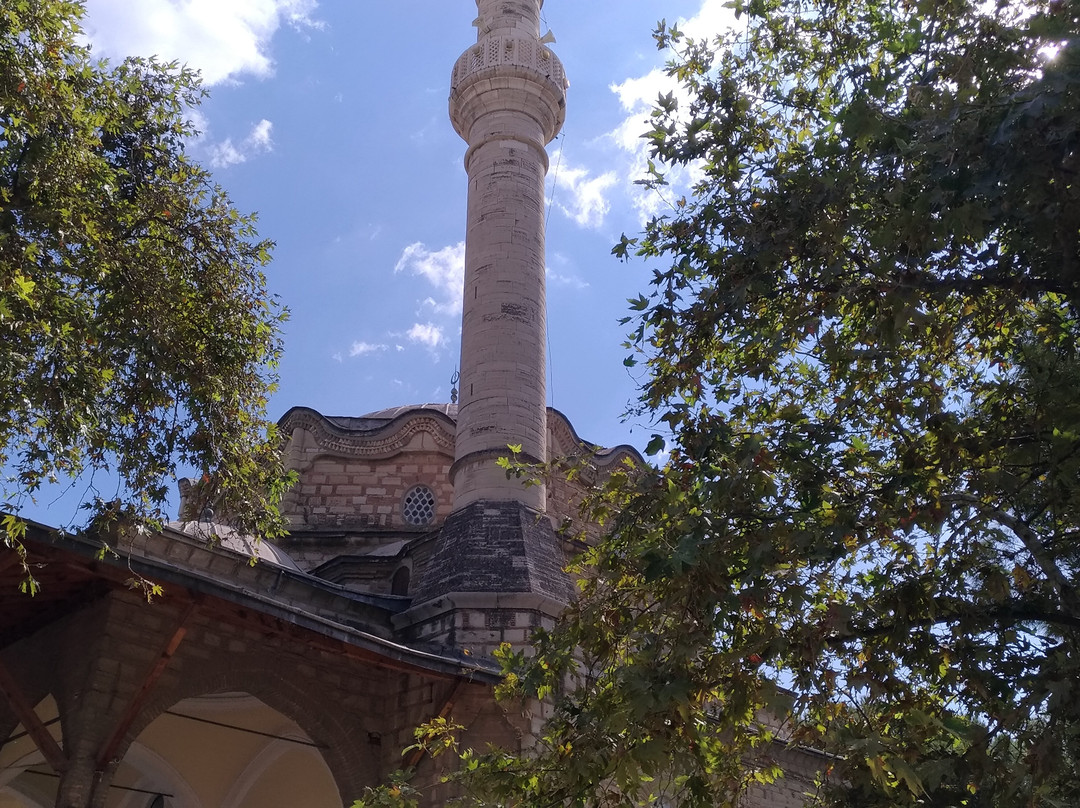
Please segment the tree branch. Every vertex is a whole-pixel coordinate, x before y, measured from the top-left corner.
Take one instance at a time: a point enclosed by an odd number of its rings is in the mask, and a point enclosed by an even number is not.
[[[979,510],[1011,531],[1017,536],[1042,570],[1063,602],[1073,613],[1080,612],[1076,605],[1076,591],[1041,543],[1040,536],[1019,518],[987,503],[972,494],[956,493],[941,498],[943,502],[952,502],[967,505]]]

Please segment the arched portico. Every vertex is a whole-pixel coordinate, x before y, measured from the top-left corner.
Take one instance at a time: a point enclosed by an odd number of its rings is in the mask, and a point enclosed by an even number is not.
[[[133,787],[139,791],[119,791],[115,808],[145,808],[147,791],[166,795],[165,808],[287,808],[301,804],[307,808],[340,808],[343,798],[318,745],[292,720],[254,696],[240,691],[182,700],[153,719],[130,746],[114,778],[114,785]]]
[[[329,673],[313,665],[299,671],[297,659],[283,654],[280,648],[236,654],[223,654],[213,661],[205,661],[197,672],[187,664],[184,675],[164,683],[133,724],[129,736],[143,743],[148,738],[161,738],[180,755],[184,749],[229,750],[246,759],[232,761],[233,776],[228,788],[205,805],[226,807],[231,799],[235,808],[249,808],[245,794],[260,791],[262,781],[274,779],[286,764],[294,772],[312,772],[311,777],[331,783],[334,801],[313,802],[309,796],[301,804],[313,806],[351,804],[366,787],[380,782],[381,762],[365,742],[369,734],[381,731],[376,717],[342,707],[354,696],[350,689],[327,680],[363,682],[365,675],[359,670],[350,678],[348,664]],[[373,691],[382,689],[377,680],[366,684]],[[162,755],[175,766],[175,755]],[[185,738],[193,743],[183,743],[167,738]],[[202,731],[201,740],[195,741],[197,728]]]
[[[165,808],[287,808],[300,804],[308,808],[340,808],[343,798],[317,744],[292,720],[248,693],[232,692],[182,700],[152,719],[129,746],[105,788],[101,802],[105,808],[147,808],[158,794],[163,796]],[[0,747],[0,808],[51,808],[56,804],[59,777],[52,772],[31,738],[18,725]],[[49,696],[39,703],[35,711],[45,725],[56,727],[55,738],[60,741],[57,703]]]

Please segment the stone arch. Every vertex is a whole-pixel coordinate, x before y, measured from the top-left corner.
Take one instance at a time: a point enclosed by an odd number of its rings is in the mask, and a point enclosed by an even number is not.
[[[169,789],[173,794],[173,802],[186,808],[204,808],[197,795],[180,772],[168,762],[136,740],[129,747],[123,762],[139,771],[139,778],[133,786],[141,791],[128,791],[116,808],[144,808],[148,801],[145,791],[155,790],[167,784]]]
[[[282,757],[289,750],[287,742],[280,740],[269,740],[251,761],[222,802],[220,808],[238,808],[260,780],[267,770],[271,769]],[[311,750],[309,754],[319,756],[315,750]]]
[[[294,723],[313,741],[320,745],[320,754],[336,785],[343,804],[349,804],[361,796],[364,787],[374,785],[379,781],[380,768],[373,755],[364,754],[364,747],[357,741],[361,737],[362,721],[347,714],[338,701],[321,689],[305,687],[279,672],[268,658],[259,655],[249,657],[242,661],[232,660],[216,666],[210,665],[201,673],[183,676],[174,687],[162,690],[145,708],[131,727],[121,754],[126,753],[128,747],[151,723],[174,705],[186,699],[213,694],[233,692],[249,694]]]
[[[125,785],[137,785],[143,795],[158,793],[166,795],[166,805],[188,808],[251,808],[255,806],[308,805],[323,808],[340,808],[341,793],[319,750],[314,749],[297,724],[250,694],[237,692],[180,701],[149,724],[131,745],[116,778],[126,775]],[[116,808],[146,808],[145,795],[142,802],[129,800]],[[142,752],[142,760],[132,760],[132,754]]]

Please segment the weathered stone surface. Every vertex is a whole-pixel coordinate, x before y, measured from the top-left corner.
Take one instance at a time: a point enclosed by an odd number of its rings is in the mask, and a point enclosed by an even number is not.
[[[455,129],[470,145],[465,159],[469,181],[460,374],[460,394],[453,475],[455,510],[478,501],[516,500],[542,512],[546,506],[545,485],[525,486],[496,465],[511,445],[520,445],[525,459],[541,462],[546,459],[546,325],[544,183],[548,162],[545,146],[558,132],[564,120],[566,83],[558,60],[539,40],[540,0],[479,0],[478,42],[460,57],[452,75],[450,110]]]
[[[474,503],[452,514],[443,525],[436,548],[415,590],[414,604],[456,592],[483,593],[535,593],[567,604],[571,594],[570,579],[564,570],[565,562],[549,518],[515,501],[489,502],[483,501]]]

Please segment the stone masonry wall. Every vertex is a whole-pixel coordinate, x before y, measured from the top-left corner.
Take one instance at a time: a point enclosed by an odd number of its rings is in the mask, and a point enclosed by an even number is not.
[[[435,452],[408,452],[391,459],[364,461],[341,457],[324,457],[314,461],[310,468],[302,472],[297,495],[287,506],[286,514],[300,517],[304,526],[315,527],[388,528],[411,528],[402,517],[402,501],[408,491],[420,484],[428,486],[436,494],[437,508],[435,522],[442,521],[450,511],[453,489],[449,482],[450,458]]]
[[[475,658],[490,658],[501,645],[507,643],[522,649],[538,628],[553,630],[556,620],[538,609],[513,608],[512,597],[505,599],[512,602],[500,608],[464,608],[443,613],[437,618],[418,625],[411,639],[419,645],[435,648],[453,648],[462,649]]]
[[[577,540],[582,534],[589,543],[595,542],[602,534],[602,526],[592,523],[585,523],[580,516],[580,506],[587,489],[586,485],[578,479],[568,480],[565,476],[557,471],[549,476],[548,485],[548,513],[555,528],[561,535],[568,539]]]
[[[788,749],[778,745],[773,755],[776,761],[785,772],[785,776],[768,785],[754,787],[748,790],[741,803],[742,808],[803,808],[815,790],[815,779],[823,762],[822,758],[810,752]]]
[[[490,685],[478,682],[441,682],[414,675],[400,676],[396,705],[399,722],[393,735],[383,737],[384,766],[391,770],[413,762],[410,754],[404,757],[400,753],[415,742],[414,730],[417,726],[441,715],[465,729],[458,735],[462,748],[487,749],[489,743],[509,750],[520,750],[523,737],[530,724],[520,716],[505,710],[494,701]],[[421,804],[426,808],[447,805],[461,793],[452,785],[441,782],[443,776],[458,764],[456,757],[449,753],[437,758],[419,756],[411,783],[423,793]]]

